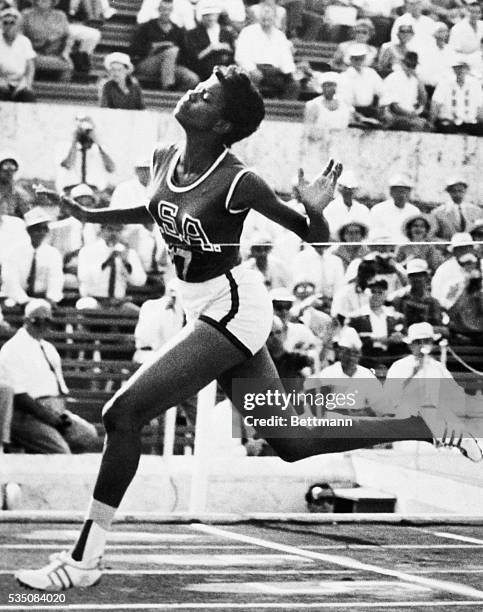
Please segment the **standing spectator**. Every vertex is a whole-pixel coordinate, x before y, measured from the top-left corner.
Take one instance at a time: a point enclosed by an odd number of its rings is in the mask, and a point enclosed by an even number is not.
[[[365,222],[368,226],[370,217],[369,209],[364,205],[353,198],[354,193],[358,187],[358,182],[354,173],[350,170],[344,170],[338,181],[338,192],[334,199],[324,210],[324,216],[328,223],[331,235],[335,236],[336,232],[342,224],[354,219]]]
[[[354,259],[361,259],[369,253],[367,245],[361,243],[366,241],[369,233],[369,225],[364,221],[354,217],[351,220],[341,223],[335,231],[335,239],[341,243],[332,253],[342,260],[345,271]]]
[[[100,107],[136,110],[143,110],[145,107],[141,88],[137,80],[132,74],[134,68],[128,55],[124,53],[115,52],[106,56],[104,60],[104,65],[108,73],[108,78],[101,83]]]
[[[340,81],[340,75],[334,72],[326,72],[321,75],[320,81],[322,89],[322,94],[306,103],[304,114],[304,130],[306,137],[310,140],[317,140],[324,136],[327,130],[336,129],[346,129],[354,116],[354,108],[345,102],[344,98],[338,95],[338,85]]]
[[[111,306],[118,306],[127,310],[133,310],[136,308],[125,300],[128,283],[135,286],[143,286],[146,281],[146,276],[138,256],[132,249],[128,249],[119,241],[122,230],[122,225],[102,224],[100,237],[92,244],[82,247],[79,253],[78,266],[79,294],[83,297],[94,297],[98,305],[105,304]]]
[[[19,102],[35,102],[35,96],[32,90],[35,71],[34,59],[36,55],[28,38],[20,33],[21,27],[21,15],[14,7],[0,10],[0,17],[2,28],[0,39],[0,100]]]
[[[383,81],[376,71],[366,65],[367,50],[365,45],[355,44],[346,51],[350,59],[350,67],[341,75],[340,80],[341,94],[349,105],[355,108],[355,111],[364,118],[368,117],[378,119],[380,112],[379,105],[379,101],[382,95],[383,85]]]
[[[468,185],[466,179],[461,176],[455,175],[448,178],[446,182],[446,191],[448,195],[447,203],[442,204],[432,211],[431,215],[436,225],[435,230],[435,235],[442,240],[449,241],[456,232],[464,232],[468,230],[478,218],[482,217],[482,212],[481,207],[466,201],[466,196]]]
[[[428,99],[432,98],[436,84],[452,75],[452,65],[454,58],[454,52],[448,44],[449,30],[447,25],[442,22],[436,22],[432,42],[419,49],[420,57],[420,64],[418,70],[418,75],[425,86],[428,95]]]
[[[48,301],[37,299],[28,303],[25,309],[24,324],[11,339],[6,342],[0,351],[0,366],[6,374],[14,392],[14,406],[11,435],[12,442],[19,444],[29,452],[36,453],[56,453],[69,454],[73,451],[81,452],[91,450],[98,440],[96,428],[65,408],[65,401],[68,391],[62,372],[61,359],[54,345],[44,339],[52,320],[52,310]]]
[[[395,175],[390,178],[389,182],[390,198],[373,206],[370,211],[371,225],[371,234],[376,235],[386,235],[396,244],[407,241],[401,229],[404,221],[410,217],[419,214],[419,209],[414,205],[409,202],[411,190],[413,186],[411,181],[405,175]]]
[[[435,22],[432,18],[422,14],[423,4],[422,0],[405,0],[406,13],[395,19],[391,33],[391,42],[397,43],[397,33],[400,25],[412,25],[414,32],[414,38],[413,42],[419,47],[424,46],[429,43],[434,32]]]
[[[32,298],[46,298],[53,303],[57,303],[62,300],[64,279],[62,261],[62,257],[59,251],[47,243],[50,219],[43,209],[38,206],[25,213],[25,220],[26,228],[30,238],[30,244],[20,243],[11,249],[5,258],[3,272],[4,286],[3,290],[6,296],[18,304],[25,304]]]
[[[331,253],[328,247],[323,245],[305,245],[303,250],[298,253],[293,259],[292,264],[292,276],[295,283],[305,280],[312,282],[314,285],[316,293],[331,299],[336,291],[344,285],[344,265],[341,258]]]
[[[56,187],[58,192],[82,183],[86,183],[101,191],[107,188],[113,181],[113,174],[115,170],[115,165],[111,157],[99,139],[95,125],[91,117],[84,115],[78,115],[75,120],[75,127],[70,143],[61,143],[58,147],[57,157],[59,166],[56,181]]]
[[[398,67],[402,66],[405,56],[408,51],[413,50],[412,42],[414,38],[414,30],[411,24],[400,24],[397,30],[397,41],[393,42],[392,41],[384,43],[380,49],[377,68],[380,75],[385,78]]]
[[[254,83],[267,93],[289,99],[297,99],[299,90],[298,83],[294,80],[295,67],[291,45],[282,31],[275,27],[275,8],[271,5],[264,4],[260,13],[260,21],[242,29],[236,43],[235,62],[248,72]]]
[[[61,11],[54,9],[59,0],[33,0],[33,7],[23,11],[23,26],[24,34],[31,40],[36,56],[34,61],[37,73],[46,72],[55,74],[60,81],[69,81],[72,74],[73,65],[69,55],[69,25],[66,15]]]
[[[338,44],[332,60],[332,69],[336,71],[343,71],[351,66],[351,57],[350,52],[356,44],[361,46],[365,49],[363,66],[372,67],[377,57],[377,49],[372,45],[368,44],[374,33],[374,27],[371,20],[366,18],[357,20],[353,28],[353,37],[349,40]]]
[[[402,64],[402,69],[395,70],[384,79],[384,93],[381,105],[385,107],[387,127],[394,130],[421,131],[427,129],[427,122],[421,115],[425,109],[427,97],[423,83],[416,75],[416,68],[418,64],[418,54],[409,50],[405,55]]]
[[[32,198],[28,192],[15,182],[15,175],[18,171],[19,167],[19,160],[17,155],[11,151],[2,151],[0,154],[0,206],[5,214],[22,218],[24,213],[28,211],[32,203]]]
[[[430,243],[434,236],[436,227],[432,216],[420,213],[406,219],[403,223],[402,227],[402,231],[409,241],[418,244],[409,244],[399,245],[396,252],[396,261],[405,265],[414,258],[421,259],[427,262],[430,270],[434,272],[444,259],[441,252],[435,245]]]
[[[478,79],[468,74],[469,69],[466,59],[460,57],[453,60],[452,65],[454,74],[445,78],[438,83],[434,92],[431,105],[431,118],[436,131],[446,133],[463,133],[478,136],[483,135],[483,123],[478,120],[478,112],[483,103],[481,85]]]
[[[184,30],[174,23],[171,19],[171,13],[173,9],[173,0],[160,0],[158,10],[158,17],[140,25],[136,30],[132,41],[130,55],[136,67],[136,72],[140,77],[153,79],[159,82],[163,90],[185,90],[195,87],[199,80],[198,76],[186,67],[189,57]]]
[[[198,23],[197,27],[187,32],[186,39],[188,47],[192,56],[192,68],[202,80],[208,79],[216,65],[229,65],[233,63],[235,40],[236,36],[234,31],[229,27],[220,25],[219,20],[222,7],[213,0],[200,0],[197,5]]]
[[[481,41],[483,37],[483,21],[481,18],[481,8],[479,2],[475,0],[469,0],[466,4],[466,9],[467,13],[466,17],[457,23],[451,28],[449,40],[449,44],[455,52],[464,56],[471,69],[477,69],[481,61]]]

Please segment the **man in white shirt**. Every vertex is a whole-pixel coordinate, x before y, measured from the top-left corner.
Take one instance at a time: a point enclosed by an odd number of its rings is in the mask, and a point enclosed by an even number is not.
[[[150,159],[138,159],[134,167],[135,177],[122,182],[117,185],[113,192],[109,206],[112,208],[128,208],[134,206],[146,205],[149,199],[147,189],[150,179]]]
[[[454,57],[454,50],[448,45],[449,28],[444,22],[436,22],[432,39],[423,46],[415,47],[419,57],[419,63],[417,72],[419,77],[425,86],[429,94],[443,78],[451,76],[452,72],[452,64]]]
[[[299,88],[298,84],[294,79],[295,67],[291,45],[284,33],[275,27],[275,6],[265,4],[260,12],[260,22],[246,27],[242,29],[236,42],[235,55],[235,62],[249,73],[250,77],[255,84],[263,89],[270,90],[277,95],[290,99],[297,99]]]
[[[14,392],[14,408],[11,429],[11,440],[24,447],[28,452],[39,453],[60,453],[67,454],[76,451],[88,450],[98,441],[95,427],[65,409],[63,398],[69,393],[63,377],[60,357],[55,347],[44,339],[49,329],[52,318],[51,306],[47,301],[40,299],[30,301],[26,306],[24,324],[11,339],[6,342],[0,351],[0,366]]]
[[[143,286],[146,281],[146,276],[138,255],[133,249],[129,249],[119,241],[122,230],[122,225],[103,224],[101,228],[101,233],[98,239],[91,244],[85,246],[79,251],[78,266],[79,294],[83,297],[93,297],[100,303],[127,308],[131,310],[138,309],[133,305],[126,303],[126,293],[128,284],[136,286]]]
[[[390,177],[389,183],[390,198],[373,206],[370,211],[370,219],[371,237],[378,236],[388,236],[395,244],[407,242],[407,237],[403,235],[402,228],[403,222],[410,217],[420,212],[418,208],[409,202],[410,193],[413,185],[409,178],[401,174]]]
[[[370,224],[370,213],[368,207],[362,204],[353,198],[354,193],[358,187],[358,182],[354,173],[350,170],[344,170],[338,181],[338,193],[324,210],[324,216],[329,226],[331,236],[337,240],[336,233],[341,226],[352,220],[362,221],[368,225]]]
[[[28,245],[30,240],[23,220],[15,216],[10,215],[7,213],[8,207],[7,202],[0,198],[0,264],[1,266],[9,251],[17,245],[22,244]]]
[[[49,232],[49,217],[42,208],[36,207],[24,214],[26,228],[31,241],[17,244],[10,250],[4,260],[3,277],[3,294],[14,303],[25,304],[33,297],[43,297],[56,304],[62,300],[64,280],[62,256],[58,250],[46,243]]]
[[[483,21],[481,18],[481,8],[479,3],[475,0],[471,0],[467,3],[467,16],[452,27],[450,33],[449,44],[456,53],[464,55],[465,58],[472,70],[478,69],[481,61],[481,40],[483,37]]]
[[[391,32],[391,41],[396,44],[398,43],[397,33],[400,25],[412,25],[414,32],[413,42],[418,46],[423,46],[429,43],[433,34],[435,26],[435,22],[432,18],[422,14],[423,5],[422,0],[405,0],[406,12],[395,20]]]
[[[483,103],[481,84],[476,78],[468,74],[469,68],[467,60],[461,56],[454,59],[452,63],[453,73],[438,83],[434,92],[431,103],[431,118],[437,131],[445,133],[463,133],[478,136],[483,135],[483,123],[478,120],[479,111]]]
[[[292,260],[292,277],[295,284],[301,281],[309,281],[313,283],[315,288],[315,292],[327,298],[332,298],[335,293],[344,285],[344,266],[342,260],[330,252],[327,246],[317,246],[305,245],[303,250],[298,253]]]
[[[364,117],[378,118],[379,114],[379,101],[382,95],[383,87],[383,82],[381,78],[375,70],[365,65],[367,50],[365,45],[355,44],[349,48],[348,53],[351,65],[340,77],[340,87],[341,95],[349,105],[355,108],[356,112],[360,114]]]

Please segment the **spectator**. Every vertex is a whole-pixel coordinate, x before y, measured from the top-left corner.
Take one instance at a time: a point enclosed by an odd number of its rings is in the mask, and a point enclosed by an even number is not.
[[[381,105],[385,107],[385,113],[386,127],[390,129],[409,131],[421,131],[427,128],[427,121],[421,116],[426,106],[427,96],[423,83],[416,75],[416,68],[418,64],[418,54],[409,50],[404,57],[401,70],[395,70],[384,79],[384,93]]]
[[[268,234],[258,233],[253,233],[251,237],[251,242],[249,258],[246,264],[249,268],[259,270],[265,280],[265,285],[272,290],[281,287],[288,287],[291,283],[290,273],[285,265],[282,261],[271,254],[272,248],[270,237]]]
[[[478,136],[483,135],[483,123],[478,120],[478,113],[483,101],[481,86],[478,79],[468,74],[469,67],[465,59],[457,58],[452,61],[452,66],[454,74],[440,81],[437,85],[432,98],[431,109],[431,118],[436,131],[446,133],[463,133]]]
[[[455,52],[464,56],[469,66],[473,70],[479,67],[481,60],[481,40],[483,37],[483,21],[481,18],[481,8],[479,2],[475,0],[469,0],[466,4],[467,15],[460,21],[455,24],[450,30],[449,45]]]
[[[353,219],[357,219],[369,225],[369,209],[364,205],[353,198],[354,193],[358,187],[358,182],[354,173],[350,170],[344,170],[338,181],[338,192],[334,199],[324,210],[324,216],[329,225],[330,232],[332,236],[336,236],[336,230],[340,228],[341,224],[349,221]]]
[[[235,60],[250,76],[254,83],[269,95],[290,99],[297,99],[300,85],[294,80],[295,67],[291,45],[282,31],[275,27],[275,8],[271,5],[264,4],[260,13],[260,22],[247,26],[241,30],[236,44],[235,55]]]
[[[345,271],[351,262],[358,258],[361,259],[370,252],[368,247],[361,243],[367,239],[369,232],[369,227],[365,222],[356,217],[351,220],[343,223],[339,226],[335,232],[335,239],[343,244],[340,245],[333,251],[334,255],[341,259]]]
[[[245,3],[241,0],[222,0],[222,12],[221,19],[223,24],[234,28],[237,35],[246,24],[247,14]],[[294,2],[298,2],[300,0],[294,0]]]
[[[32,90],[35,71],[34,59],[36,55],[28,38],[20,33],[21,27],[21,14],[14,8],[7,8],[0,11],[0,17],[2,25],[2,34],[0,38],[0,100],[18,102],[35,102],[36,98]]]
[[[358,19],[353,28],[352,39],[338,44],[332,60],[332,69],[338,72],[344,71],[352,65],[350,52],[355,45],[364,47],[365,51],[363,65],[367,67],[373,66],[377,55],[377,49],[368,43],[374,34],[374,27],[370,19]]]
[[[475,248],[480,259],[483,259],[483,212],[479,218],[472,225],[470,231],[472,238],[475,242]]]
[[[59,303],[63,297],[63,285],[64,281],[61,255],[58,250],[48,244],[49,224],[50,219],[42,208],[35,207],[25,214],[25,220],[26,228],[30,238],[30,243],[20,243],[11,249],[5,259],[3,273],[4,286],[3,290],[6,296],[16,304],[25,304],[32,298],[46,298],[53,303]]]
[[[397,35],[400,25],[411,25],[414,31],[414,36],[413,43],[419,47],[423,47],[430,43],[435,27],[435,22],[432,18],[422,14],[423,4],[422,0],[405,0],[406,13],[395,19],[391,33],[391,42],[397,43]]]
[[[208,79],[216,65],[229,65],[233,63],[236,33],[229,27],[220,25],[219,20],[222,7],[213,0],[200,0],[197,5],[198,23],[196,28],[187,32],[187,45],[193,58],[192,65],[194,72],[203,80]]]
[[[6,199],[0,199],[0,269],[9,251],[15,246],[19,244],[28,244],[30,240],[25,228],[25,222],[20,218],[7,214],[8,208]]]
[[[306,136],[309,140],[317,140],[324,136],[327,130],[335,129],[340,130],[348,127],[354,116],[354,108],[346,103],[345,100],[337,95],[338,86],[340,81],[340,77],[337,73],[331,72],[322,73],[320,81],[322,89],[322,94],[307,102],[305,106],[304,119],[304,129]]]
[[[81,8],[84,12],[88,21],[96,21],[109,20],[117,13],[116,9],[111,8],[108,0],[69,0],[69,15],[74,18]]]
[[[95,427],[65,409],[65,401],[68,391],[62,374],[61,359],[54,345],[44,339],[49,330],[52,319],[52,308],[46,300],[32,300],[25,308],[24,324],[11,339],[6,342],[0,351],[0,365],[6,373],[14,392],[14,406],[11,436],[13,442],[22,446],[30,453],[57,453],[68,454],[74,451],[80,452],[93,449],[98,439]]]
[[[362,122],[367,118],[378,119],[380,112],[379,105],[379,101],[382,95],[383,85],[382,79],[375,70],[366,65],[366,46],[355,44],[348,49],[347,53],[350,59],[350,67],[341,75],[340,82],[341,93],[348,105],[354,108],[357,114],[362,116]]]
[[[369,293],[367,290],[369,284],[376,274],[376,269],[373,261],[367,261],[363,260],[357,268],[356,277],[345,285],[335,293],[332,304],[330,313],[332,317],[338,317],[343,320],[353,316],[369,305]]]
[[[359,8],[358,16],[362,18],[357,21],[370,21],[371,25],[375,31],[369,38],[374,46],[377,48],[390,39],[391,28],[394,20],[393,14],[402,4],[401,0],[385,0],[381,2],[381,0],[355,0],[354,4]]]
[[[336,291],[344,285],[344,265],[341,258],[331,253],[327,246],[321,245],[305,245],[303,250],[298,253],[294,258],[292,264],[292,274],[295,284],[304,280],[314,283],[315,292],[323,297],[331,299]]]
[[[195,12],[195,3],[190,2],[190,0],[173,0],[173,5],[171,15],[171,19],[173,23],[187,31],[196,27]],[[159,10],[160,0],[143,0],[141,7],[136,18],[138,24],[143,24],[149,22],[147,21],[158,19],[159,15]]]
[[[303,386],[303,382],[306,377],[307,371],[312,368],[312,361],[307,355],[299,351],[289,351],[285,348],[284,341],[285,332],[283,320],[279,316],[274,315],[272,327],[271,331],[267,340],[267,347],[276,367],[280,378],[285,379],[290,379],[290,384],[294,385],[293,380],[298,379],[299,390],[302,391]]]
[[[100,141],[92,118],[86,115],[78,115],[75,120],[75,127],[70,144],[61,143],[58,148],[59,167],[56,182],[56,189],[60,191],[84,183],[96,188],[101,191],[107,188],[113,181],[113,174],[115,170],[115,165],[110,155]]]
[[[146,275],[136,252],[127,248],[119,241],[123,226],[119,225],[103,224],[101,228],[101,232],[99,238],[91,244],[83,247],[79,252],[78,265],[79,292],[82,297],[94,297],[98,305],[116,306],[127,311],[137,311],[137,308],[126,300],[126,292],[128,283],[135,286],[143,286],[146,281]]]
[[[128,247],[134,250],[138,255],[142,264],[143,268],[147,275],[147,281],[148,285],[163,285],[165,278],[170,277],[173,270],[167,247],[162,237],[158,227],[153,222],[149,222],[142,225],[137,225],[125,226],[122,235],[122,241]]]
[[[447,203],[442,204],[432,211],[431,216],[436,224],[435,235],[439,238],[445,241],[449,241],[456,232],[466,232],[482,214],[481,207],[465,200],[468,186],[466,179],[461,176],[455,175],[448,178],[446,182],[446,191],[448,195]]]
[[[101,88],[100,103],[101,107],[135,110],[143,110],[145,107],[141,88],[137,80],[132,74],[134,68],[128,55],[123,53],[115,52],[105,56],[104,65],[108,73],[108,79],[101,82]]]
[[[460,288],[460,292],[455,302],[451,307],[448,312],[450,323],[449,327],[452,334],[458,334],[457,340],[465,343],[469,342],[474,345],[481,346],[483,342],[483,304],[482,275],[481,262],[475,253],[469,253],[460,257],[459,262],[463,269],[465,279]]]
[[[397,30],[397,41],[393,42],[392,41],[384,43],[380,49],[377,68],[380,75],[384,78],[386,77],[397,68],[401,67],[407,52],[413,50],[414,29],[412,25],[408,24],[400,24]]]
[[[286,34],[287,32],[287,13],[284,7],[279,4],[277,0],[262,0],[261,2],[255,3],[248,7],[247,12],[247,19],[248,25],[255,23],[260,23],[261,13],[266,5],[273,6],[275,13],[275,22],[274,24],[276,28]]]
[[[59,0],[32,0],[33,7],[23,11],[23,26],[24,34],[31,40],[36,56],[34,60],[37,73],[48,73],[55,74],[60,81],[67,81],[71,78],[73,67],[69,54],[69,25],[66,15],[61,11],[54,8]]]
[[[88,73],[91,67],[92,57],[95,49],[101,38],[101,33],[99,29],[87,25],[90,21],[90,14],[96,14],[97,10],[83,10],[80,17],[76,5],[79,0],[60,2],[59,9],[63,10],[69,17],[69,37],[68,52],[73,62],[75,71],[79,73]],[[83,0],[84,6],[95,4],[107,3],[107,0]],[[108,5],[107,10],[113,11]]]
[[[430,271],[434,272],[444,259],[440,251],[435,245],[430,243],[434,236],[436,228],[433,217],[419,213],[404,220],[402,227],[402,231],[409,241],[416,244],[409,244],[399,245],[396,252],[396,261],[405,265],[414,258],[422,259],[428,263]]]
[[[456,302],[459,297],[463,292],[466,285],[467,277],[463,257],[469,254],[475,255],[474,244],[470,234],[465,232],[460,232],[453,235],[451,239],[451,243],[448,249],[452,255],[448,260],[441,264],[434,274],[431,285],[431,292],[433,297],[436,298],[444,309],[449,310]]]
[[[441,307],[437,299],[431,296],[430,291],[430,277],[428,265],[425,260],[414,258],[407,262],[407,273],[409,285],[403,288],[392,300],[392,304],[395,310],[401,313],[404,317],[408,326],[415,323],[428,322],[442,332],[442,314]]]
[[[428,99],[431,99],[436,85],[442,80],[451,76],[452,72],[452,63],[454,59],[454,52],[448,44],[449,28],[444,22],[436,22],[432,41],[420,49],[420,64],[418,70],[418,75],[425,86],[428,95]]]
[[[173,7],[173,0],[160,0],[157,18],[148,21],[137,28],[133,38],[130,55],[136,67],[136,72],[140,77],[152,79],[158,81],[164,90],[185,90],[195,87],[199,80],[198,76],[185,66],[189,58],[184,30],[174,23],[170,18]]]
[[[406,176],[399,174],[391,177],[389,181],[390,198],[373,206],[370,211],[371,225],[371,233],[374,235],[387,235],[392,240],[394,244],[403,243],[407,240],[401,228],[404,222],[410,217],[419,214],[419,209],[414,205],[409,202],[410,195],[413,184]]]
[[[5,214],[22,218],[24,213],[28,211],[32,203],[32,198],[28,192],[15,182],[15,175],[18,171],[19,167],[19,160],[17,155],[11,151],[4,151],[0,153],[0,208],[5,211]]]

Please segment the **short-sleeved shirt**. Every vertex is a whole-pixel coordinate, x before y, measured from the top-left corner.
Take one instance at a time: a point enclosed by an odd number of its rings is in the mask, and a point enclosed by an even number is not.
[[[20,84],[25,75],[28,61],[36,57],[36,54],[29,39],[25,35],[17,35],[12,44],[8,44],[0,34],[0,84],[4,79],[8,84],[16,86]]]

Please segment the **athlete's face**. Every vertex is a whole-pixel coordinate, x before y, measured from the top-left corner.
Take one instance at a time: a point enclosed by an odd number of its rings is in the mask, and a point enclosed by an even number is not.
[[[174,115],[178,122],[186,129],[190,128],[197,131],[212,131],[219,122],[223,121],[224,97],[223,87],[215,76],[211,76],[208,80],[198,84],[195,89],[189,90],[186,93],[179,101],[174,111]]]

